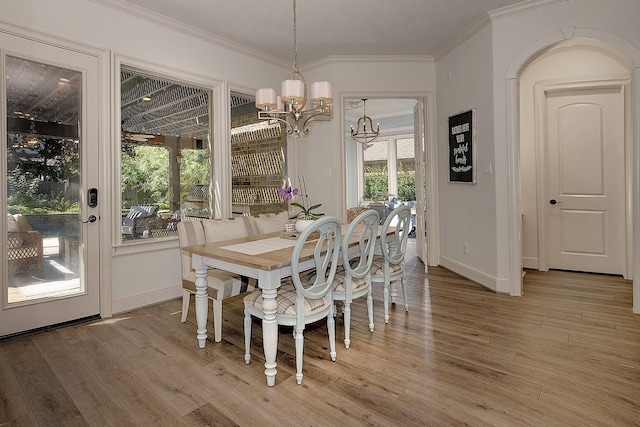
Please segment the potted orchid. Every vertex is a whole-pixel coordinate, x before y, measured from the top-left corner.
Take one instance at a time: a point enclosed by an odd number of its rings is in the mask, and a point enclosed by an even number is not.
[[[313,221],[324,215],[324,213],[315,212],[322,204],[312,204],[311,200],[306,192],[306,186],[304,181],[304,177],[298,179],[301,183],[301,187],[305,193],[300,193],[299,189],[294,187],[289,183],[286,184],[278,189],[278,194],[286,200],[292,200],[295,196],[302,197],[302,203],[294,202],[290,203],[290,206],[300,209],[294,215],[290,216],[290,220],[295,220],[295,227],[296,231],[300,232],[309,225]]]

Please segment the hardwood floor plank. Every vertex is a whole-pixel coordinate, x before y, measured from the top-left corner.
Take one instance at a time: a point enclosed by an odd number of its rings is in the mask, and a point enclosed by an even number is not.
[[[62,425],[69,426],[86,426],[88,423],[67,392],[60,380],[52,370],[32,340],[15,340],[3,345],[5,353],[14,371],[21,387],[38,424],[44,426],[58,426]]]
[[[110,392],[94,374],[88,368],[83,375],[78,375],[77,371],[82,368],[83,362],[77,357],[74,347],[79,344],[70,340],[66,340],[62,337],[72,328],[66,328],[62,333],[42,334],[34,337],[33,341],[41,352],[49,365],[61,382],[80,411],[89,422],[94,425],[113,426],[135,426],[134,420],[114,398]]]
[[[0,349],[0,426],[22,426],[37,425],[37,421],[21,386],[18,377],[20,373],[14,371],[12,364],[6,353],[4,345]]]

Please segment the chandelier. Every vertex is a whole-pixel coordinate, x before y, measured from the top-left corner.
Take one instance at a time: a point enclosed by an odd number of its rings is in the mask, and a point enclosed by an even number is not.
[[[364,145],[368,144],[372,142],[378,137],[380,132],[380,127],[378,123],[374,131],[372,120],[369,116],[366,115],[366,103],[367,99],[362,99],[363,103],[363,116],[359,118],[357,123],[357,127],[355,130],[352,124],[351,129],[351,136],[353,140]]]
[[[294,44],[293,57],[293,68],[287,79],[282,82],[281,95],[277,95],[275,90],[271,88],[263,88],[256,91],[255,104],[259,110],[258,115],[259,120],[268,120],[272,122],[279,122],[285,125],[287,134],[292,134],[298,139],[301,132],[305,135],[309,133],[308,123],[320,118],[330,120],[333,106],[332,85],[326,81],[315,82],[310,87],[310,100],[307,96],[307,88],[305,79],[297,66],[296,2],[293,0],[293,38]]]
[[[41,142],[37,136],[36,132],[35,123],[34,119],[30,119],[30,129],[28,134],[16,134],[13,139],[12,146],[15,149],[30,149],[32,150],[41,148]]]

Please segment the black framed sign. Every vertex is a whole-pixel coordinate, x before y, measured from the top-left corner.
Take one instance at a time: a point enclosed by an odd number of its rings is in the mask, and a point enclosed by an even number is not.
[[[448,122],[449,154],[449,182],[454,183],[476,183],[476,172],[475,167],[476,133],[475,129],[476,117],[476,109],[470,109],[449,117]]]

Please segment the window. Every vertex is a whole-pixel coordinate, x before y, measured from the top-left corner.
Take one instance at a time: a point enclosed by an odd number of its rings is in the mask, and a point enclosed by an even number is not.
[[[363,172],[363,180],[362,197],[363,201],[386,201],[392,197],[396,197],[403,201],[415,201],[415,163],[414,140],[413,136],[392,136],[385,138],[379,138],[371,143],[360,147],[360,154],[362,158]]]
[[[210,181],[210,133],[209,124],[211,96],[211,90],[126,67],[121,67],[121,163],[122,239],[129,240],[177,236],[176,221],[207,218],[212,217]]]
[[[280,124],[258,120],[254,97],[232,92],[231,121],[232,179],[232,210],[234,215],[255,215],[263,213],[281,212],[287,209],[286,201],[278,195],[277,190],[283,183],[286,167],[286,135]]]

